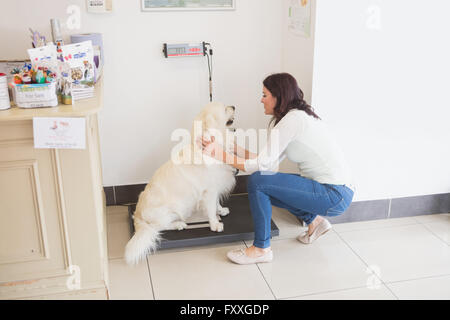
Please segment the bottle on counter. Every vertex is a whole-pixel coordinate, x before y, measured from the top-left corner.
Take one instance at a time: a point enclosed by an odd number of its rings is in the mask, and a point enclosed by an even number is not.
[[[7,82],[7,78],[6,74],[2,73],[0,73],[0,110],[5,110],[10,108],[10,100],[9,95]]]

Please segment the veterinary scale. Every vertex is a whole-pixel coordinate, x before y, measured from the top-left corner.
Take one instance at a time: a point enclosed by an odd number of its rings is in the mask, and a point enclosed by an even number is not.
[[[206,55],[208,60],[209,82],[209,89],[210,101],[212,101],[212,59],[213,51],[211,47],[210,43],[204,42],[198,43],[187,43],[173,44],[163,43],[163,53],[165,58],[195,57],[202,57]],[[210,56],[211,58],[211,64],[210,61]]]

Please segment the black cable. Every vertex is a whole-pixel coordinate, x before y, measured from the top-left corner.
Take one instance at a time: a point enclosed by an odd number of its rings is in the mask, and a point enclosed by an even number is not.
[[[208,67],[210,80],[211,79],[212,69],[211,71],[210,63],[209,59],[210,57],[208,53],[206,53],[208,62]],[[212,56],[211,59],[212,61]]]
[[[210,73],[212,76],[213,70],[213,52],[211,48],[210,48],[209,52],[211,60],[211,69]]]
[[[210,54],[206,53],[208,62],[209,79],[209,83],[210,97],[210,101],[212,101],[212,77],[210,63],[209,59],[210,59],[209,55]]]
[[[212,101],[212,58],[213,52],[209,43],[204,43],[204,47],[205,53],[207,57],[208,62],[209,80],[210,97],[210,101]],[[209,55],[206,46],[209,46]],[[211,57],[211,64],[210,61],[210,55]]]

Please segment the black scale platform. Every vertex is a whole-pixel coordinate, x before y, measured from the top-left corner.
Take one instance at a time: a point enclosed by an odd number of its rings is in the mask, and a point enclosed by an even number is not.
[[[233,242],[237,241],[254,239],[253,222],[250,210],[248,197],[247,194],[230,195],[230,197],[221,206],[230,208],[230,213],[226,216],[220,218],[224,224],[224,232],[214,232],[210,230],[208,226],[189,229],[162,231],[161,234],[163,239],[160,244],[160,249],[164,249],[185,247],[206,245]],[[131,237],[134,233],[134,227],[132,218],[136,205],[129,205],[130,231]],[[271,237],[279,236],[279,230],[275,223],[271,220]],[[187,224],[191,226],[197,224],[204,224],[204,222]]]

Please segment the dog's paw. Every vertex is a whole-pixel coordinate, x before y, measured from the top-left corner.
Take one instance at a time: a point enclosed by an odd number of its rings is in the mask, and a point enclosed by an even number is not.
[[[221,216],[225,216],[229,214],[230,213],[229,208],[225,207],[223,207],[217,210],[217,214],[219,214]]]
[[[224,228],[223,223],[219,222],[213,222],[215,223],[210,223],[210,230],[216,232],[222,232]]]
[[[176,221],[172,223],[170,227],[170,230],[182,230],[186,228],[187,226],[187,224],[185,222],[181,221]]]

